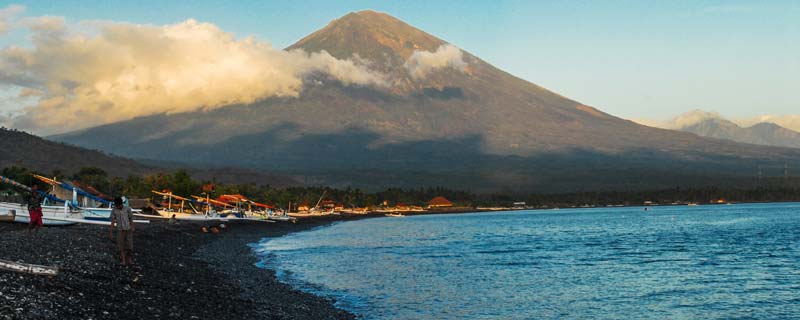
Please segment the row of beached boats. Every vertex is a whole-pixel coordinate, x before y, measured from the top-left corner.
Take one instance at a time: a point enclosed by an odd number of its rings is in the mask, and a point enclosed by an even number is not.
[[[296,220],[285,212],[266,205],[250,200],[240,195],[223,195],[218,199],[196,196],[189,198],[183,197],[167,192],[151,191],[162,198],[165,206],[151,210],[150,214],[134,209],[135,223],[148,223],[150,219],[164,219],[194,221],[218,220],[222,221],[239,220],[248,220],[268,222]],[[88,186],[79,186],[75,183],[71,183],[34,175],[34,177],[51,187],[49,192],[39,191],[45,198],[42,208],[44,225],[51,226],[68,225],[80,223],[109,225],[112,205],[109,197]],[[0,222],[11,222],[28,223],[30,219],[26,205],[18,203],[0,201]],[[30,193],[30,187],[0,175],[0,183],[8,184]]]

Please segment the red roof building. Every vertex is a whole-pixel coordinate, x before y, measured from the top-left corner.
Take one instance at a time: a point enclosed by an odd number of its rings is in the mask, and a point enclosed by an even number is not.
[[[438,196],[429,201],[429,207],[452,207],[454,204],[450,201],[444,197]]]

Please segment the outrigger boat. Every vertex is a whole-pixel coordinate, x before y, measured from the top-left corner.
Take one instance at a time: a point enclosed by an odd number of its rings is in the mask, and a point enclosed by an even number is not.
[[[327,190],[324,190],[322,194],[316,203],[313,207],[309,209],[297,210],[297,212],[291,212],[291,203],[288,211],[290,216],[297,217],[307,217],[327,215],[340,215],[341,213],[333,209],[327,211],[320,208],[320,204],[324,198],[327,193]]]
[[[44,226],[58,226],[71,225],[77,223],[76,221],[66,221],[62,219],[74,219],[81,220],[84,218],[80,209],[70,206],[69,202],[60,199],[42,191],[37,191],[45,197],[45,201],[42,205],[43,220],[42,221]],[[5,216],[14,215],[13,221],[21,223],[29,223],[30,219],[27,206],[23,204],[7,202],[0,202],[0,211],[5,212]],[[27,186],[12,180],[4,176],[0,176],[0,181],[31,193],[31,188]],[[64,205],[54,206],[49,203],[61,203]],[[10,220],[7,217],[3,220]]]
[[[292,222],[296,220],[296,218],[288,216],[285,212],[277,213],[272,206],[253,201],[239,194],[234,195],[224,195],[220,196],[219,201],[227,203],[231,205],[235,203],[237,210],[252,218],[265,220],[286,221]],[[254,207],[262,209],[263,210],[254,210]]]
[[[110,216],[113,205],[112,201],[89,192],[73,184],[48,178],[38,175],[33,175],[37,179],[52,186],[52,194],[61,199],[65,199],[71,195],[72,199],[71,205],[83,210],[83,218],[89,220],[110,221]],[[133,213],[141,213],[141,210],[133,209]]]
[[[153,190],[152,193],[163,197],[167,200],[167,209],[157,209],[158,216],[142,214],[137,215],[141,217],[170,219],[183,220],[198,221],[221,220],[217,215],[210,211],[202,212],[196,210],[192,204],[204,204],[197,201],[172,194],[172,192],[161,192]],[[192,213],[186,213],[187,205]],[[180,201],[180,206],[172,203]]]
[[[231,221],[235,220],[240,221],[255,221],[271,223],[274,222],[257,215],[250,216],[246,213],[234,206],[223,201],[212,199],[208,197],[203,198],[202,196],[191,196],[199,202],[207,206],[207,212],[212,215],[216,216],[223,221]],[[212,211],[212,204],[224,209],[217,212]]]
[[[110,225],[110,221],[106,220],[94,220],[84,218],[85,210],[79,207],[74,205],[70,202],[49,194],[42,191],[37,191],[45,197],[45,203],[42,204],[42,209],[43,217],[42,221],[44,226],[62,226],[73,225],[78,223],[87,224]],[[26,205],[16,203],[4,202],[0,202],[0,221],[8,222],[29,223],[30,219]],[[31,191],[30,187],[24,185],[0,175],[0,182],[6,183],[29,192]],[[134,220],[133,223],[148,223],[148,221]],[[50,203],[63,203],[63,206],[59,205],[50,205]]]

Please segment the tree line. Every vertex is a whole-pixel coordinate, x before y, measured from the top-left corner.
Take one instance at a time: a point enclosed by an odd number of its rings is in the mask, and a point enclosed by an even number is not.
[[[402,188],[390,188],[380,191],[370,191],[357,188],[333,188],[322,186],[298,186],[277,188],[269,185],[219,183],[215,181],[200,181],[195,179],[185,170],[180,169],[172,172],[157,173],[140,176],[116,177],[99,168],[85,167],[70,175],[59,171],[47,173],[36,172],[24,167],[13,166],[2,169],[2,175],[24,184],[30,184],[35,181],[33,173],[63,181],[74,181],[91,186],[110,196],[124,195],[130,198],[152,198],[151,190],[168,190],[179,196],[201,195],[204,185],[215,184],[214,197],[224,194],[240,194],[252,200],[285,208],[289,202],[313,205],[324,195],[324,199],[334,201],[348,207],[375,207],[387,203],[391,206],[400,204],[425,206],[433,197],[443,196],[459,206],[474,207],[507,207],[516,202],[526,202],[527,206],[540,207],[605,206],[610,205],[641,205],[646,201],[663,204],[692,202],[705,203],[721,201],[728,202],[771,202],[800,201],[800,179],[765,179],[744,187],[715,186],[650,190],[614,190],[565,193],[528,193],[518,192],[483,194],[440,187]],[[0,185],[0,193],[20,193],[9,185]]]

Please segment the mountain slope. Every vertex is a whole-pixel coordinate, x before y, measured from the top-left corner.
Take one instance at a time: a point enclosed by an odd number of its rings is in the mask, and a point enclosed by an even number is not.
[[[248,105],[236,105],[211,111],[149,116],[63,135],[51,138],[133,157],[186,162],[201,165],[234,165],[304,176],[307,183],[376,187],[440,185],[494,191],[506,188],[530,190],[566,190],[655,186],[667,186],[741,177],[743,171],[762,163],[800,163],[800,151],[753,146],[702,138],[697,135],[643,126],[599,111],[501,71],[467,52],[455,51],[448,62],[419,76],[408,67],[421,55],[437,55],[447,43],[386,14],[366,11],[345,15],[286,49],[313,52],[324,50],[338,58],[362,60],[387,77],[388,86],[376,87],[345,85],[321,74],[309,77],[299,97],[272,98]]]

